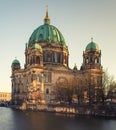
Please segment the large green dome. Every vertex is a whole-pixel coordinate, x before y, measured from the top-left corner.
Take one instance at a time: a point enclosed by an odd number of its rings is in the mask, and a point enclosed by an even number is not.
[[[46,12],[46,16],[44,20],[44,24],[40,26],[36,29],[34,31],[31,36],[29,40],[28,45],[29,46],[33,45],[35,42],[35,41],[39,43],[44,43],[42,42],[51,43],[57,43],[61,45],[65,44],[65,41],[63,35],[61,33],[55,26],[51,25],[50,24],[50,20],[48,16],[48,12]]]
[[[99,51],[99,47],[98,46],[95,42],[91,41],[86,47],[86,51],[91,51],[91,50],[95,51]]]
[[[40,43],[44,42],[53,43],[65,44],[65,41],[63,36],[59,30],[55,27],[53,25],[45,24],[43,25],[42,25],[35,30],[34,31],[31,36],[29,40],[28,46],[29,46],[35,43],[35,41],[38,41]]]

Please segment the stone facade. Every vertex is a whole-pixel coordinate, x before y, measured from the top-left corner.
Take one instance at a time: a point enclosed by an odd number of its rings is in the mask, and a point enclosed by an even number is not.
[[[75,81],[79,91],[83,97],[80,99],[86,102],[90,99],[91,99],[95,101],[97,100],[101,100],[99,95],[97,94],[100,94],[102,90],[101,89],[102,75],[101,56],[101,52],[98,47],[96,43],[94,43],[92,39],[88,45],[83,53],[83,63],[79,70],[77,69],[76,64],[73,69],[69,68],[69,53],[68,48],[62,35],[58,29],[50,24],[50,19],[48,16],[48,11],[46,11],[46,15],[44,21],[44,25],[41,26],[34,31],[31,36],[28,43],[26,44],[25,53],[25,62],[24,69],[21,69],[20,64],[20,63],[16,58],[12,63],[12,73],[11,77],[12,85],[12,103],[16,105],[21,105],[24,103],[31,104],[44,103],[46,104],[55,101],[56,96],[55,94],[57,83],[66,81],[68,83],[67,84],[74,80]],[[76,96],[78,97],[78,93]]]

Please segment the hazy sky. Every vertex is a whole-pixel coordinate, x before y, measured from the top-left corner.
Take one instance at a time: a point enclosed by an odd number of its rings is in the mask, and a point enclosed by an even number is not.
[[[79,70],[82,62],[82,55],[87,45],[91,41],[91,37],[93,37],[93,41],[97,43],[102,52],[102,64],[104,69],[108,68],[109,73],[115,76],[116,80],[116,0],[0,0],[0,58],[0,91],[11,91],[11,78],[10,80],[11,72],[11,65],[13,60],[17,57],[21,64],[22,68],[24,67],[25,59],[25,53],[24,55],[25,47],[25,43],[28,42],[29,38],[34,30],[39,26],[43,24],[43,20],[45,16],[46,8],[47,4],[49,8],[49,16],[51,20],[51,24],[57,27],[63,35],[65,39],[67,45],[69,49],[69,66],[72,68],[76,62]]]

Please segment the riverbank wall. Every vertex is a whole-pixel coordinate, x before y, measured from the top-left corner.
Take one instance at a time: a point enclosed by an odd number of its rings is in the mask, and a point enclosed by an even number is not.
[[[40,111],[49,112],[60,113],[67,114],[82,115],[95,116],[110,117],[116,118],[116,106],[113,107],[104,105],[88,105],[84,106],[74,105],[57,105],[47,104],[49,105],[41,104],[36,104],[38,105],[32,104],[24,104],[20,107],[17,107],[17,109],[26,110],[28,110]]]

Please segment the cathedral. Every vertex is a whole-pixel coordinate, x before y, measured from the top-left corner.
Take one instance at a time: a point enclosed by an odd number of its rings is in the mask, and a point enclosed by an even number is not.
[[[62,34],[55,26],[51,25],[50,20],[50,18],[48,14],[48,10],[47,8],[44,20],[44,24],[35,29],[31,35],[28,42],[25,47],[25,63],[24,68],[21,68],[19,60],[15,58],[12,63],[11,67],[12,71],[11,77],[12,89],[12,103],[15,105],[21,105],[25,102],[28,104],[32,104],[41,103],[39,102],[46,104],[57,101],[56,100],[56,91],[59,89],[55,89],[63,85],[60,83],[67,82],[68,85],[71,81],[76,81],[76,86],[80,92],[76,93],[76,97],[78,97],[81,92],[81,96],[80,94],[81,100],[82,102],[86,102],[91,99],[91,100],[96,101],[101,100],[101,96],[100,95],[102,91],[102,76],[101,55],[101,51],[96,43],[91,39],[90,43],[88,43],[83,52],[83,62],[80,68],[81,69],[77,69],[76,64],[72,70],[69,66],[69,54],[68,47]]]

